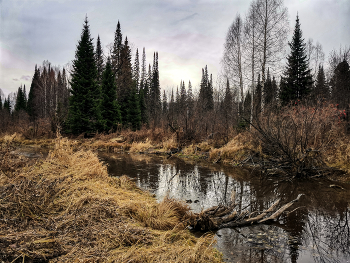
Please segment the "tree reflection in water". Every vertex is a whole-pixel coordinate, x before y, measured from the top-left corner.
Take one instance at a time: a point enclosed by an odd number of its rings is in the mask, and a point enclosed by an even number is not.
[[[125,174],[135,179],[139,186],[156,194],[159,201],[167,195],[187,201],[195,212],[220,204],[226,204],[230,201],[232,191],[236,192],[236,201],[239,212],[246,209],[253,211],[262,211],[268,208],[277,198],[281,198],[283,202],[288,202],[296,198],[301,193],[305,195],[294,207],[299,207],[297,210],[280,218],[278,222],[268,225],[258,225],[234,229],[222,229],[217,232],[217,247],[229,262],[329,262],[350,262],[350,248],[349,209],[350,191],[341,191],[329,187],[332,182],[319,179],[315,180],[291,181],[278,178],[261,178],[246,171],[229,167],[192,164],[175,158],[168,159],[159,157],[153,158],[141,155],[100,155],[109,165],[109,171],[112,176],[118,176]],[[348,190],[349,186],[343,185]]]

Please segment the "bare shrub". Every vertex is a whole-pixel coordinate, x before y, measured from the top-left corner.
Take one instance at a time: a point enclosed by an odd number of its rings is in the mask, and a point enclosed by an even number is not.
[[[267,155],[285,163],[285,168],[289,169],[291,173],[300,175],[305,173],[306,170],[312,169],[323,165],[322,152],[332,144],[337,137],[342,135],[344,130],[342,118],[346,112],[338,110],[334,105],[319,105],[312,107],[300,104],[295,104],[279,109],[265,109],[263,113],[253,121],[252,125],[256,130],[252,132],[262,141],[262,151]]]

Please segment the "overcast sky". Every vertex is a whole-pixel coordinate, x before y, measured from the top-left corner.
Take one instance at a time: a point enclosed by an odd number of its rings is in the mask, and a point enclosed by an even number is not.
[[[49,60],[53,65],[63,66],[74,59],[76,46],[80,37],[85,16],[87,14],[94,43],[99,33],[103,47],[107,50],[106,46],[113,42],[114,34],[118,20],[120,21],[123,37],[127,36],[129,41],[133,46],[135,52],[137,47],[142,53],[142,47],[146,48],[147,63],[152,63],[154,50],[159,52],[159,65],[161,89],[167,89],[178,86],[181,80],[185,80],[187,86],[189,79],[195,87],[199,84],[201,76],[201,68],[208,64],[208,70],[215,77],[220,69],[220,64],[226,32],[238,12],[244,18],[251,1],[245,0],[113,0],[0,0],[0,87],[6,94],[17,90],[21,84],[25,84],[28,92],[34,71],[35,64],[41,65],[44,60]],[[312,38],[322,44],[326,57],[332,49],[350,45],[350,0],[283,0],[288,10],[291,30],[294,28],[296,15],[298,11],[304,39]]]

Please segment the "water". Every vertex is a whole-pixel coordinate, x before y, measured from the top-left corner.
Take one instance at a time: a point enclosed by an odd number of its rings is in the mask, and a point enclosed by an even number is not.
[[[305,194],[300,201],[294,205],[292,209],[299,207],[296,211],[280,218],[278,222],[267,225],[258,225],[233,229],[226,228],[216,232],[217,246],[218,250],[222,252],[227,262],[297,262],[301,263],[314,262],[350,262],[350,204],[349,185],[344,185],[321,179],[294,181],[283,180],[279,178],[262,178],[248,171],[240,169],[203,163],[186,162],[177,158],[153,157],[145,155],[113,154],[101,154],[101,158],[109,165],[109,173],[113,176],[126,175],[135,179],[138,186],[155,194],[158,200],[162,200],[166,195],[182,200],[186,200],[195,212],[199,212],[203,209],[230,201],[232,191],[235,191],[239,211],[248,208],[252,211],[261,211],[267,208],[279,197],[284,203],[295,199],[299,193]],[[346,188],[344,189],[330,187],[333,183]]]

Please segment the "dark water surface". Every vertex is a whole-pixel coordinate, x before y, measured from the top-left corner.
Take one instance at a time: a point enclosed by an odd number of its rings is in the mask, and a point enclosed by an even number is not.
[[[217,249],[222,252],[227,262],[298,262],[302,263],[311,262],[350,262],[350,228],[349,224],[350,216],[350,185],[344,185],[326,180],[316,179],[293,181],[283,180],[279,178],[263,178],[241,169],[216,165],[190,163],[176,158],[153,157],[144,155],[118,154],[101,154],[100,158],[109,165],[109,173],[113,176],[126,175],[136,180],[137,185],[155,194],[159,201],[167,195],[182,200],[187,200],[194,211],[199,212],[203,209],[230,201],[232,191],[235,190],[239,210],[251,209],[251,211],[262,211],[268,208],[276,199],[281,198],[283,204],[296,198],[299,193],[304,194],[300,201],[294,205],[292,209],[299,207],[296,211],[283,217],[276,223],[269,225],[260,225],[231,229],[222,229],[216,232]],[[329,186],[335,184],[341,186],[346,190]]]

